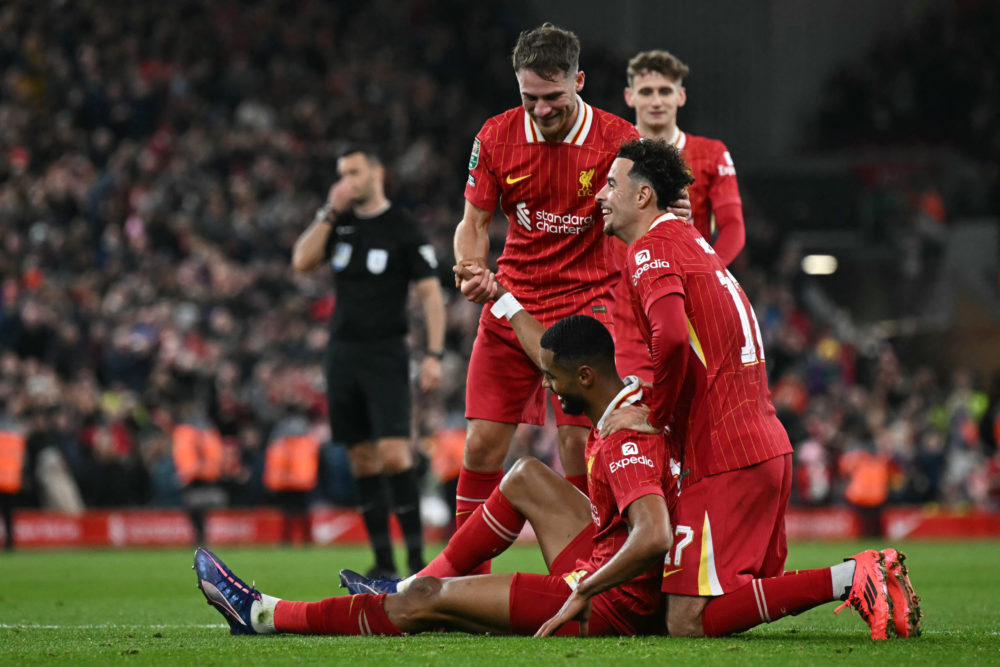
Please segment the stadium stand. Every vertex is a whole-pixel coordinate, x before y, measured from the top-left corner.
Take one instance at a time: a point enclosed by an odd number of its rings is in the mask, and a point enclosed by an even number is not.
[[[14,0],[0,10],[0,313],[0,406],[27,435],[27,459],[20,505],[79,511],[79,496],[87,508],[180,506],[181,491],[171,453],[171,432],[194,402],[225,442],[220,481],[232,506],[264,504],[263,470],[268,434],[290,414],[307,414],[328,449],[321,361],[332,302],[326,276],[294,277],[287,263],[292,243],[319,205],[344,140],[380,142],[397,160],[389,166],[391,197],[416,212],[442,257],[449,257],[453,227],[460,216],[467,153],[479,121],[516,100],[509,80],[507,47],[516,38],[515,3],[389,2],[43,3]],[[797,484],[793,501],[808,507],[929,503],[994,510],[1000,506],[1000,381],[960,367],[906,364],[885,338],[874,344],[852,335],[844,322],[823,315],[799,266],[802,248],[751,202],[747,249],[735,268],[759,309],[776,403],[796,448]],[[950,215],[1000,214],[1000,99],[996,82],[1000,55],[989,29],[1000,11],[993,3],[967,3],[946,32],[929,29],[942,21],[933,14],[912,34],[890,41],[833,77],[811,130],[816,147],[911,147],[916,136],[961,157],[962,179],[891,192],[909,202],[905,216],[942,226]],[[422,441],[462,424],[465,369],[479,310],[449,291],[445,387],[420,401]],[[519,433],[511,457],[530,451],[552,459],[555,439],[551,428]],[[342,474],[343,458],[324,452],[314,500],[336,502],[327,479]],[[625,56],[598,52],[588,80],[621,76]],[[443,261],[442,280],[450,287],[450,262]],[[884,485],[859,494],[857,484]],[[594,90],[620,93],[617,83]]]

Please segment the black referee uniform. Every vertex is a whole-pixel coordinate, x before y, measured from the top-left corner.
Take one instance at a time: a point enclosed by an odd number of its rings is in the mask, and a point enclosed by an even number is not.
[[[408,438],[411,430],[411,401],[409,371],[409,352],[406,344],[409,283],[436,276],[437,261],[434,250],[411,215],[392,205],[385,212],[370,218],[359,219],[352,210],[342,213],[327,241],[325,253],[336,275],[336,305],[332,318],[325,368],[329,414],[333,438],[349,447],[358,443],[394,437]],[[387,531],[389,504],[382,475],[358,478],[360,508],[370,535],[378,568],[392,571],[391,542]],[[412,568],[422,561],[422,526],[419,513],[419,492],[411,470],[385,477],[392,497],[392,507],[403,530]]]

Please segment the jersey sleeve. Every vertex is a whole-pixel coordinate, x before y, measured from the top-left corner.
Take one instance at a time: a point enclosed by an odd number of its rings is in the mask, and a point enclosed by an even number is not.
[[[608,438],[602,448],[600,461],[606,468],[605,473],[619,511],[623,516],[629,505],[637,499],[647,495],[655,495],[664,496],[663,485],[665,477],[665,456],[666,446],[661,435],[642,434],[632,431],[621,431]]]
[[[720,141],[714,141],[711,152],[713,165],[708,194],[710,206],[713,211],[730,204],[741,204],[734,162],[725,144]]]
[[[626,259],[629,276],[639,297],[644,312],[648,314],[650,306],[660,298],[669,294],[684,294],[682,268],[666,243],[643,239],[630,247]]]
[[[465,189],[465,199],[477,207],[491,212],[495,210],[500,197],[500,191],[497,178],[494,171],[493,158],[493,142],[494,134],[491,122],[487,122],[474,139],[468,166],[469,173]]]
[[[418,226],[416,220],[410,218],[411,232],[408,237],[404,250],[410,281],[416,281],[435,276],[438,268],[438,261],[435,248],[427,239]]]

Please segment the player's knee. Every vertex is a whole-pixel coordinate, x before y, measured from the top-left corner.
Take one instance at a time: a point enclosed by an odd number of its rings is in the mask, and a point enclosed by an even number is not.
[[[408,586],[404,592],[391,596],[392,618],[394,624],[401,627],[418,628],[436,618],[436,603],[440,598],[443,585],[440,578],[427,576],[414,579]]]
[[[501,492],[509,497],[510,493],[519,489],[533,488],[532,480],[536,480],[542,469],[548,470],[547,466],[537,459],[530,456],[526,456],[519,459],[504,476],[501,482],[500,487]]]
[[[373,448],[362,445],[358,445],[348,449],[348,458],[352,474],[356,477],[366,477],[379,474],[383,471],[378,457]]]
[[[408,448],[397,448],[388,448],[383,454],[381,462],[383,469],[386,473],[391,475],[401,473],[411,468],[413,464],[412,456]]]
[[[682,611],[678,613],[672,610],[668,614],[666,622],[668,634],[673,637],[704,637],[704,632],[701,620],[701,615],[688,613]]]
[[[471,433],[467,436],[463,458],[464,467],[474,470],[493,470],[501,468],[506,454],[506,447],[492,439],[478,434]]]

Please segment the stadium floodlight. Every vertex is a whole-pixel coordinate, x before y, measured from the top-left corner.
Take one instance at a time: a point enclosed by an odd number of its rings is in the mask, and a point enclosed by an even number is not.
[[[802,270],[809,275],[830,275],[836,272],[838,265],[837,259],[832,255],[826,255],[814,254],[803,257],[801,264]]]

